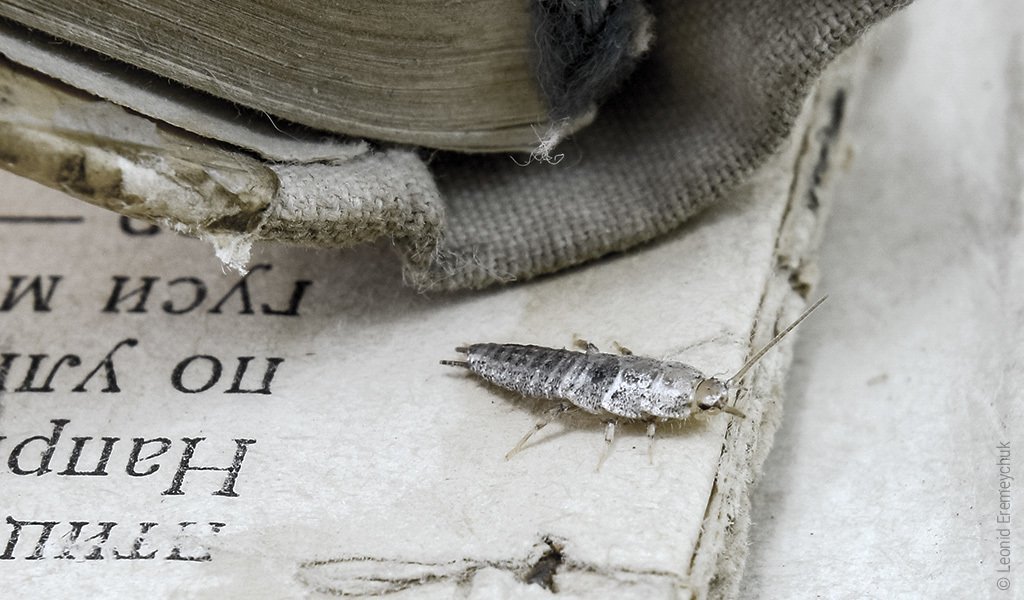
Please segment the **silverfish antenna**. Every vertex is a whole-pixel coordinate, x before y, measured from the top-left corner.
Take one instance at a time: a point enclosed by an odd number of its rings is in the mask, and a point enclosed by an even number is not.
[[[827,295],[822,297],[807,309],[793,322],[784,330],[778,334],[767,344],[742,366],[738,372],[727,380],[726,385],[731,387],[735,383],[741,380],[748,370],[770,350],[817,308],[829,297]]]

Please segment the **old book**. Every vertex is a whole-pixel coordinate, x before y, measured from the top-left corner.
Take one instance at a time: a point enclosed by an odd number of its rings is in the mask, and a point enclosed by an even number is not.
[[[641,0],[565,2],[474,0],[459,2],[426,2],[363,0],[332,2],[325,0],[204,2],[196,0],[107,0],[96,2],[69,0],[17,0],[0,3],[0,16],[53,38],[50,42],[68,43],[236,103],[288,121],[336,133],[409,144],[467,151],[537,148],[539,137],[560,137],[591,121],[597,103],[628,74],[651,40],[650,20]]]
[[[438,364],[466,342],[491,341],[567,346],[576,332],[607,350],[615,340],[644,355],[682,360],[709,374],[732,373],[801,309],[814,278],[814,252],[830,198],[820,188],[845,95],[833,87],[814,95],[794,139],[745,185],[699,218],[687,232],[626,256],[493,294],[423,295],[401,285],[397,258],[386,244],[345,251],[258,247],[248,276],[225,274],[202,243],[88,205],[4,172],[0,183],[0,586],[29,596],[178,597],[329,598],[333,597],[444,598],[555,598],[731,598],[744,563],[749,482],[766,454],[779,414],[792,337],[758,363],[738,404],[748,418],[715,417],[660,427],[650,465],[643,425],[625,425],[600,472],[594,472],[605,443],[601,420],[575,417],[551,425],[509,462],[503,457],[544,410]]]
[[[622,91],[602,104],[599,120],[550,150],[574,119],[531,126],[526,146],[550,161],[511,160],[508,153],[473,154],[437,151],[338,135],[288,122],[262,109],[250,110],[143,69],[138,69],[12,21],[0,19],[0,77],[0,163],[2,167],[101,206],[212,241],[227,264],[242,268],[253,241],[267,240],[321,247],[346,247],[381,238],[392,239],[405,259],[406,281],[422,289],[475,288],[538,276],[633,247],[665,234],[730,192],[772,154],[791,133],[810,85],[829,61],[870,25],[904,4],[906,0],[876,0],[850,9],[816,0],[724,3],[702,0],[657,5],[659,38]],[[630,67],[629,60],[607,60],[621,54],[629,56],[649,39],[643,26],[632,28],[631,46],[604,42],[623,37],[627,23],[644,20],[642,9],[627,2],[531,0],[534,33],[568,30],[572,35],[533,36],[541,57],[551,58],[556,78],[540,77],[542,89],[565,91],[555,115],[600,94]],[[31,12],[19,3],[4,3],[0,10]],[[32,19],[53,19],[49,10],[36,10]],[[248,27],[263,25],[260,15],[251,16]]]

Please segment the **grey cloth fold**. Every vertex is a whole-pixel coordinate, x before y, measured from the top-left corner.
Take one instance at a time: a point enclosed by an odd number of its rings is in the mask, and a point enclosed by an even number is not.
[[[267,240],[323,247],[344,247],[390,236],[404,254],[406,281],[421,289],[477,288],[539,276],[641,244],[680,227],[684,221],[740,184],[782,144],[802,109],[807,94],[827,64],[871,25],[903,6],[910,0],[731,0],[663,1],[654,4],[655,41],[648,57],[602,108],[591,126],[565,140],[549,154],[546,144],[562,132],[540,131],[533,164],[507,154],[466,155],[321,136],[321,132],[271,125],[213,98],[65,44],[5,21],[0,23],[0,52],[36,75],[0,62],[0,75],[14,90],[0,107],[0,146],[8,169],[107,208],[213,241],[226,264],[242,266],[252,241]],[[98,100],[68,89],[56,80],[107,99]]]
[[[680,226],[688,218],[736,186],[771,154],[788,134],[812,84],[833,57],[854,42],[867,27],[910,2],[906,0],[837,1],[833,0],[741,0],[733,1],[693,0],[682,2],[662,2],[654,6],[656,38],[650,57],[602,108],[595,123],[556,149],[565,155],[558,164],[535,163],[522,167],[507,156],[470,156],[443,154],[430,164],[447,211],[439,251],[431,263],[411,263],[407,275],[419,287],[474,288],[541,275],[649,241]]]

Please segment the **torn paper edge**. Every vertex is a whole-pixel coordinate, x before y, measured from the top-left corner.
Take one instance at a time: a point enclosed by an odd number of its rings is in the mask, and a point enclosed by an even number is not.
[[[794,178],[786,213],[781,223],[775,255],[775,271],[765,290],[751,337],[751,348],[761,347],[782,327],[793,320],[812,298],[811,292],[818,279],[815,257],[823,235],[832,198],[827,189],[829,167],[836,163],[843,117],[851,91],[866,72],[866,53],[853,48],[831,66],[808,99],[804,112],[815,121],[795,130],[802,132],[799,152],[793,167]],[[704,531],[695,553],[691,574],[695,583],[695,598],[718,600],[736,597],[748,553],[747,541],[750,527],[750,490],[759,477],[782,419],[784,383],[769,375],[770,370],[786,375],[792,360],[794,340],[790,339],[766,359],[762,368],[753,370],[750,385],[754,410],[748,412],[748,419],[732,422],[727,433],[715,488],[707,508]]]

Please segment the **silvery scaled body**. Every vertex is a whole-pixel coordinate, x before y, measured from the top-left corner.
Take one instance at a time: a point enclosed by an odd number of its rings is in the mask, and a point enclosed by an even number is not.
[[[693,411],[693,404],[697,387],[706,377],[696,369],[682,363],[631,355],[615,355],[593,351],[581,352],[530,345],[480,343],[459,349],[465,352],[467,368],[487,381],[523,396],[567,402],[589,413],[641,420],[658,419],[686,419]]]
[[[557,415],[576,408],[606,419],[605,439],[609,447],[614,437],[616,420],[623,419],[647,423],[647,437],[653,440],[656,423],[671,420],[684,420],[699,414],[714,414],[722,412],[743,418],[743,412],[729,403],[731,392],[753,365],[824,301],[824,296],[807,309],[792,323],[752,356],[733,376],[725,380],[706,376],[697,369],[683,363],[638,356],[616,344],[622,355],[601,353],[593,344],[577,339],[579,345],[587,348],[586,352],[518,344],[481,343],[455,348],[465,356],[465,360],[441,360],[442,364],[464,368],[491,383],[526,397],[558,401],[557,405],[546,413],[506,456],[507,458],[519,451],[531,437]]]

